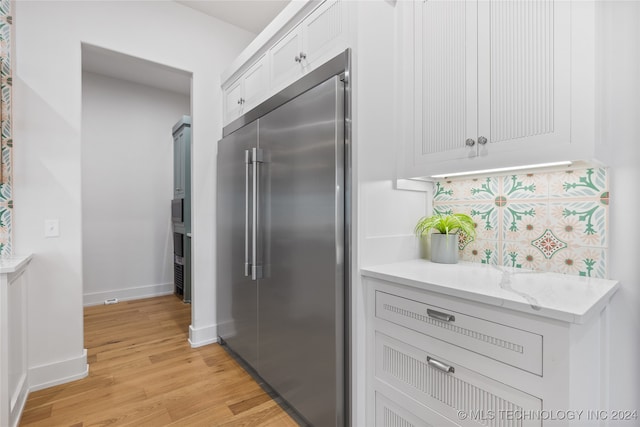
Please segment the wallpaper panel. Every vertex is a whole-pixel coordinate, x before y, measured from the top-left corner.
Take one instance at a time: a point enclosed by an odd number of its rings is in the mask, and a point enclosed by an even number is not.
[[[1,102],[0,123],[0,138],[1,168],[2,178],[0,182],[0,256],[11,254],[13,203],[11,192],[12,182],[12,82],[11,59],[12,18],[11,13],[11,2],[7,0],[0,0],[0,98]]]
[[[603,278],[607,277],[609,185],[606,168],[569,169],[561,172],[496,176],[456,181],[443,181],[435,183],[434,212],[439,213],[461,212],[471,215],[476,224],[477,236],[472,240],[464,236],[460,236],[459,247],[462,260],[514,267]]]

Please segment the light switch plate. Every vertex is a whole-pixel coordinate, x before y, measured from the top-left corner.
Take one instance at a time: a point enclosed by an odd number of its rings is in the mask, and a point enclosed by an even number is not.
[[[59,220],[57,219],[48,219],[46,220],[45,221],[45,237],[58,237],[59,235]]]

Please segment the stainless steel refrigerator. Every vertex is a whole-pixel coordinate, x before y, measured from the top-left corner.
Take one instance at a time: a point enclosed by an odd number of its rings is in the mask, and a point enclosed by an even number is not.
[[[217,315],[219,341],[249,366],[249,371],[288,408],[300,423],[316,426],[342,426],[346,424],[346,336],[348,265],[348,174],[348,125],[346,104],[348,75],[348,52],[344,53],[272,98],[246,116],[225,129],[225,136],[218,144],[217,173]]]

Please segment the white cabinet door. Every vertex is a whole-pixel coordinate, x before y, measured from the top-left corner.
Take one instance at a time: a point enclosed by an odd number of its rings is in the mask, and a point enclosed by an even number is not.
[[[478,116],[479,120],[478,137],[483,136],[489,141],[485,146],[479,146],[480,154],[495,155],[501,152],[517,149],[521,156],[533,151],[570,143],[571,31],[571,5],[569,1],[537,0],[528,2],[509,0],[492,0],[478,2]]]
[[[243,94],[242,98],[243,112],[247,112],[265,99],[269,89],[268,70],[266,62],[266,56],[262,56],[255,64],[244,73],[242,77],[243,83]]]
[[[303,52],[306,56],[301,64],[308,70],[313,68],[329,59],[336,54],[340,48],[344,49],[345,43],[345,32],[343,27],[345,20],[345,8],[342,0],[327,0],[304,20],[301,24],[303,43]]]
[[[477,35],[476,31],[477,5],[475,1],[437,1],[415,2],[415,64],[416,68],[415,83],[415,138],[414,149],[407,153],[416,165],[427,165],[440,161],[472,157],[476,155],[476,144],[468,146],[465,141],[469,138],[475,140],[477,131]]]
[[[303,73],[302,60],[300,55],[303,51],[302,38],[302,34],[298,26],[278,42],[270,50],[271,82],[272,89],[278,90],[283,88],[287,84],[292,82]]]
[[[277,91],[292,83],[304,74],[320,65],[338,53],[342,49],[346,48],[346,35],[344,27],[345,17],[345,8],[342,0],[328,0],[323,3],[308,16],[295,28],[274,45],[270,50],[271,84],[272,91]]]
[[[226,125],[241,115],[243,110],[242,100],[243,94],[242,78],[239,78],[236,82],[224,90],[224,124]]]
[[[451,1],[414,1],[414,94],[415,133],[412,148],[405,150],[406,177],[519,165],[568,159],[557,159],[558,147],[570,145],[571,107],[571,3],[566,1],[538,0],[524,2],[519,0],[455,0]]]
[[[226,125],[250,110],[264,100],[269,92],[269,83],[266,56],[264,55],[246,71],[230,86],[224,92],[224,124]]]

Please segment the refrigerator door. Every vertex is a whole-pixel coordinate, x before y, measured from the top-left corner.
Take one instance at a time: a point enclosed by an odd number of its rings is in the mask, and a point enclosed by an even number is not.
[[[306,92],[259,119],[260,133],[259,144],[264,160],[259,173],[262,215],[263,275],[258,284],[259,306],[259,358],[258,373],[313,426],[336,426],[344,423],[344,125],[344,88],[337,76]]]
[[[250,263],[252,226],[252,165],[246,163],[247,155],[257,146],[258,132],[257,122],[253,122],[222,139],[218,142],[217,171],[217,305],[218,334],[232,350],[253,366],[257,365],[257,282],[251,279],[251,275],[246,275],[249,269],[246,264]]]

